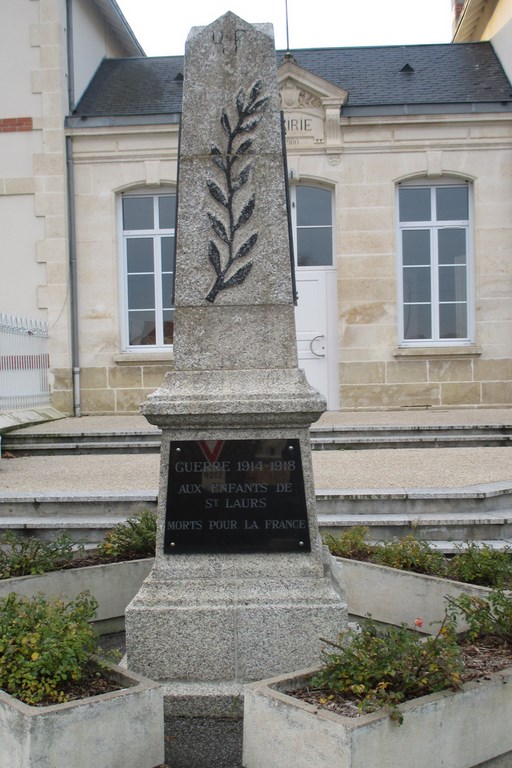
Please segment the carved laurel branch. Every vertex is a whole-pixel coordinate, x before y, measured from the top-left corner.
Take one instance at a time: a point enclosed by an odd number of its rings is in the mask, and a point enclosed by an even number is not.
[[[238,214],[235,211],[235,197],[245,186],[249,180],[252,166],[248,163],[240,167],[253,142],[252,138],[245,136],[255,130],[261,118],[257,116],[266,107],[269,97],[260,98],[262,85],[258,80],[251,88],[246,102],[244,90],[240,89],[236,97],[236,123],[233,127],[228,114],[223,108],[220,122],[227,139],[225,154],[216,146],[212,145],[210,151],[212,163],[222,172],[222,185],[217,184],[213,179],[206,180],[210,195],[224,210],[223,218],[208,212],[208,216],[215,236],[221,242],[225,256],[223,261],[218,244],[213,239],[208,242],[208,257],[217,277],[206,298],[212,304],[220,291],[243,283],[253,267],[253,261],[247,262],[234,271],[232,267],[247,257],[257,242],[258,234],[253,232],[239,247],[235,247],[235,238],[238,230],[250,220],[255,208],[255,193],[246,200]]]

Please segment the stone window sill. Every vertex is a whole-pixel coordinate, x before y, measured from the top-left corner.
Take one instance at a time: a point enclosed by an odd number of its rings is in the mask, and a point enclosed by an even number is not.
[[[114,363],[118,365],[146,365],[168,363],[174,360],[173,350],[166,352],[168,351],[151,352],[153,351],[143,352],[139,351],[131,353],[130,352],[117,354],[113,356]]]
[[[468,346],[424,347],[398,347],[393,350],[393,356],[397,358],[404,357],[408,357],[423,358],[427,357],[431,358],[440,357],[472,357],[479,356],[483,353],[477,345],[466,345]]]

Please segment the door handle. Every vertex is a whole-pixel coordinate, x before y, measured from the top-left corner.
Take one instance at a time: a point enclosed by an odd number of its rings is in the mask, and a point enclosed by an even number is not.
[[[310,350],[312,354],[318,357],[324,357],[325,355],[325,346],[322,346],[322,348],[323,352],[320,353],[315,351],[313,347],[314,343],[319,340],[325,338],[325,336],[323,335],[318,335],[311,340],[310,345]]]

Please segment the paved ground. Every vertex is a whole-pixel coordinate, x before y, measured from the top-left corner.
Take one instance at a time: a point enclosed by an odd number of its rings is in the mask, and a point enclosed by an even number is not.
[[[314,452],[313,457],[316,489],[354,488],[359,489],[457,487],[503,481],[512,483],[512,447],[472,448],[388,449]],[[158,484],[159,456],[155,454],[100,456],[42,456],[25,458],[3,459],[0,463],[0,493],[109,490],[116,491],[156,491]],[[347,426],[423,425],[444,426],[459,424],[477,424],[512,425],[512,409],[469,410],[423,411],[347,412],[324,414],[320,423],[326,425],[343,424]],[[84,417],[80,419],[66,419],[24,429],[33,432],[67,432],[154,431],[144,418],[139,416],[115,416],[111,417]]]
[[[318,422],[319,425],[364,426],[428,425],[435,426],[482,424],[512,426],[512,408],[494,409],[459,409],[455,410],[445,409],[412,409],[377,411],[333,411],[325,413]],[[113,415],[111,416],[85,416],[79,419],[69,418],[23,428],[23,432],[45,433],[49,434],[79,432],[87,433],[96,432],[119,432],[135,430],[147,432],[158,432],[157,428],[147,422],[143,416],[135,415]]]

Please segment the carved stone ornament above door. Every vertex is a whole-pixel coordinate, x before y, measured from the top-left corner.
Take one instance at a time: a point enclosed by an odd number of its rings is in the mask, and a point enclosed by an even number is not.
[[[294,60],[288,57],[278,69],[279,88],[281,107],[284,113],[287,147],[290,149],[303,147],[322,146],[329,151],[340,147],[339,117],[341,108],[348,98],[348,92],[309,72],[296,64]]]

